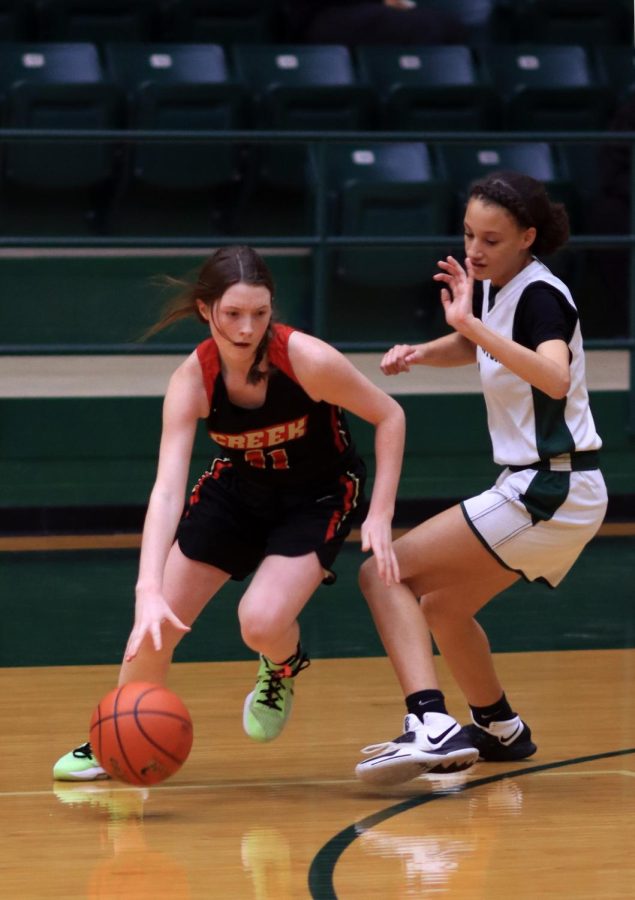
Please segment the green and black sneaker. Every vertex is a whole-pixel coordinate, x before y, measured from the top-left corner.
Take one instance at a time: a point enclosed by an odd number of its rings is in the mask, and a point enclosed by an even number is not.
[[[300,651],[285,664],[275,664],[261,654],[255,689],[246,697],[243,713],[243,727],[248,736],[257,741],[264,742],[273,740],[281,733],[291,712],[294,693],[293,681],[299,672],[311,665],[308,657]]]
[[[89,781],[106,779],[110,777],[100,765],[92,751],[91,745],[87,742],[81,745],[60,758],[53,767],[53,779],[59,781]]]

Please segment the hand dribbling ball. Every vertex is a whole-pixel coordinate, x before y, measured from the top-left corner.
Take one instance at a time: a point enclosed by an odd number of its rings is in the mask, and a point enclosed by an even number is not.
[[[193,739],[192,721],[187,707],[175,693],[160,685],[144,682],[133,682],[113,690],[102,699],[94,710],[90,723],[90,741],[93,752],[100,764],[112,778],[132,784],[149,786],[160,783],[178,771],[189,756]]]

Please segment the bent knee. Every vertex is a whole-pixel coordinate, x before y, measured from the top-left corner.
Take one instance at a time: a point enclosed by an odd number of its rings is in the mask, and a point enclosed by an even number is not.
[[[358,582],[360,589],[366,598],[370,601],[374,588],[381,583],[378,573],[376,561],[374,557],[370,557],[364,561],[360,567],[358,575]]]
[[[241,634],[242,639],[247,646],[255,650],[267,645],[279,635],[281,628],[277,618],[267,615],[265,610],[243,611],[239,608],[238,615]]]
[[[420,607],[424,615],[429,628],[434,632],[435,628],[444,624],[466,618],[472,618],[471,613],[467,610],[463,610],[459,604],[453,602],[446,596],[433,594],[428,596],[422,596],[420,600]]]

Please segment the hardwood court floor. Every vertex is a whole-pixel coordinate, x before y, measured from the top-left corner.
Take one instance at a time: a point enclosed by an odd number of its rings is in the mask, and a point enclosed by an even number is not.
[[[116,666],[11,668],[1,670],[0,812],[4,829],[0,853],[0,898],[21,898],[127,898],[131,900],[202,900],[207,898],[273,900],[450,897],[457,900],[561,898],[633,898],[635,883],[635,717],[633,649],[498,654],[498,665],[510,698],[531,724],[540,750],[533,759],[517,764],[478,764],[468,776],[425,777],[391,790],[374,790],[356,781],[352,771],[363,745],[393,737],[400,731],[402,709],[398,688],[385,658],[317,660],[299,677],[295,711],[285,733],[271,745],[252,744],[241,731],[241,705],[255,674],[254,663],[181,663],[174,666],[170,686],[183,696],[192,713],[196,735],[191,756],[179,774],[148,791],[114,783],[52,784],[49,770],[57,756],[85,738],[92,706],[116,681]],[[462,717],[465,710],[441,662],[440,670],[451,710]]]

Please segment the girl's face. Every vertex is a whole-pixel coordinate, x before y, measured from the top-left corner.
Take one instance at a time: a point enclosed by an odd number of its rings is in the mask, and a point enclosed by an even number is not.
[[[229,287],[220,299],[210,308],[202,300],[197,301],[200,313],[208,322],[212,333],[223,355],[240,360],[248,360],[254,354],[268,327],[272,313],[271,296],[267,287],[238,283]]]
[[[480,281],[490,279],[493,285],[501,287],[507,283],[531,261],[530,247],[535,239],[536,231],[535,227],[525,228],[520,226],[514,218],[504,207],[473,197],[468,202],[464,220],[464,239],[466,256],[472,261],[475,278]]]

